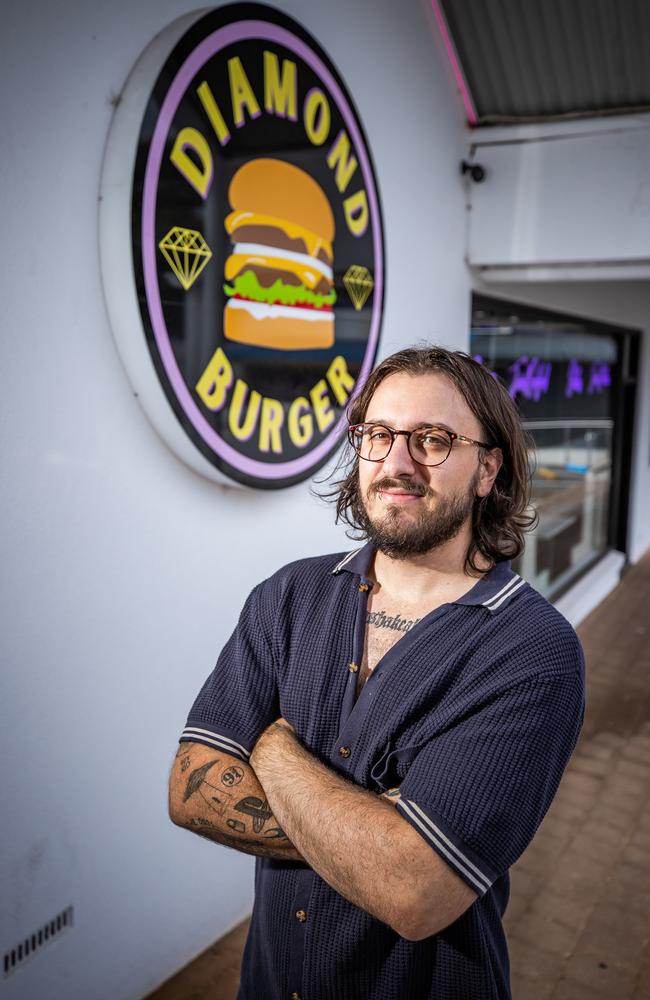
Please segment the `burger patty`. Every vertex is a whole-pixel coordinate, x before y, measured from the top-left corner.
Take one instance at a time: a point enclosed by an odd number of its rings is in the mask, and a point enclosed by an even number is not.
[[[232,242],[255,243],[308,255],[308,249],[303,238],[291,238],[281,229],[271,226],[242,225],[232,232],[231,236]],[[328,266],[332,266],[332,259],[322,247],[317,252],[316,257]]]
[[[285,284],[299,287],[302,283],[296,274],[279,269],[263,267],[258,265],[250,264],[246,264],[240,270],[235,277],[243,274],[247,271],[252,271],[257,277],[259,283],[262,287],[267,288],[271,287],[277,279]],[[317,294],[326,295],[331,291],[332,286],[332,282],[327,280],[324,276],[315,287],[310,290]]]

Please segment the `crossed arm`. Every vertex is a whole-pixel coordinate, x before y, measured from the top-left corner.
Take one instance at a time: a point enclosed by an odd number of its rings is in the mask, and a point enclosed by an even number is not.
[[[172,769],[169,788],[169,812],[173,822],[214,841],[246,853],[283,860],[304,862],[303,858],[295,848],[273,815],[264,791],[251,766],[229,755],[199,743],[181,742]]]
[[[280,719],[263,733],[255,745],[248,765],[199,743],[182,743],[173,766],[170,781],[170,816],[175,823],[215,841],[248,853],[308,864],[337,892],[408,939],[420,940],[441,930],[458,918],[476,899],[476,894],[446,865],[396,810],[386,796],[378,796],[340,777],[311,755],[300,743],[290,726]]]

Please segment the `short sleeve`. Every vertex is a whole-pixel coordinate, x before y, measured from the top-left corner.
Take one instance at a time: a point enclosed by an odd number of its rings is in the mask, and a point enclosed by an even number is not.
[[[526,849],[551,803],[578,737],[584,714],[584,687],[581,669],[554,676],[526,682],[504,692],[463,718],[461,722],[427,743],[418,753],[401,785],[398,806],[403,816],[442,858],[481,897]]]
[[[261,584],[251,594],[245,604],[236,627],[220,655],[214,669],[204,684],[191,709],[180,740],[198,742],[215,747],[246,762],[258,737],[280,714],[274,660],[270,638],[263,629],[259,611]]]

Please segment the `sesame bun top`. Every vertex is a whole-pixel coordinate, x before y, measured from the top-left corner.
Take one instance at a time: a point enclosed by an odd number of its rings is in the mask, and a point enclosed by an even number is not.
[[[246,162],[234,175],[229,186],[228,197],[233,210],[264,216],[271,216],[310,231],[328,243],[332,242],[335,230],[334,218],[328,199],[319,185],[309,174],[287,162],[269,158],[259,158]]]

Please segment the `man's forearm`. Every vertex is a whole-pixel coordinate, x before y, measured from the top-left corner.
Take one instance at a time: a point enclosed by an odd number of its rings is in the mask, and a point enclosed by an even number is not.
[[[251,755],[252,765],[264,788],[270,808],[296,848],[315,871],[346,899],[398,930],[408,926],[403,917],[409,910],[412,893],[422,862],[419,852],[410,850],[410,829],[387,801],[339,776],[311,755],[283,722],[278,722],[261,737]]]
[[[182,742],[172,768],[170,780],[170,816],[175,823],[213,841],[246,853],[287,861],[304,861],[272,813],[262,786],[250,765],[202,744]]]

